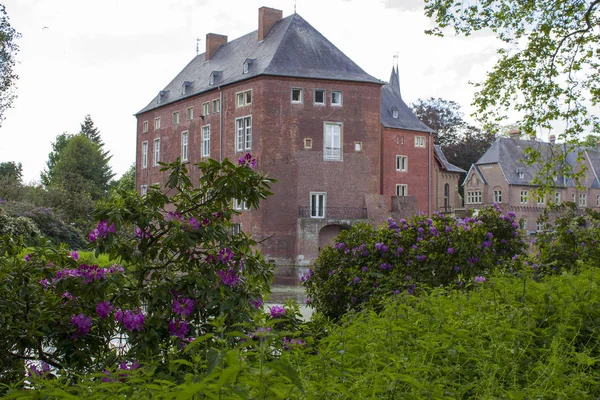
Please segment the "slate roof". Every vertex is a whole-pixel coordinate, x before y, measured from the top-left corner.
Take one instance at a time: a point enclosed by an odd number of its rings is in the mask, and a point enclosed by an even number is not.
[[[440,161],[443,167],[449,172],[466,173],[466,171],[461,168],[450,163],[449,163],[444,154],[440,146],[438,145],[434,145],[435,156],[436,155]]]
[[[213,54],[210,60],[206,61],[205,53],[196,56],[163,90],[164,94],[158,104],[158,95],[145,107],[136,114],[142,113],[182,99],[215,89],[216,87],[230,84],[262,75],[268,75],[363,82],[379,84],[384,83],[365,72],[298,14],[294,14],[277,21],[263,42],[258,42],[258,31],[254,31],[221,46]],[[212,71],[220,71],[219,80],[211,86],[209,80]],[[248,58],[253,60],[247,74],[243,74],[243,64]],[[185,95],[181,93],[185,81],[191,82]]]
[[[391,73],[390,82],[384,85],[381,90],[381,100],[380,119],[383,126],[389,128],[396,128],[429,133],[434,131],[418,119],[402,99],[400,89],[398,72],[397,68],[393,68]],[[393,111],[395,108],[398,112],[398,118],[393,118]]]

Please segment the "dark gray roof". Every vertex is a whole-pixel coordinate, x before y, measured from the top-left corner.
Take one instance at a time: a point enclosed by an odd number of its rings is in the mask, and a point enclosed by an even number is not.
[[[207,62],[204,53],[197,56],[162,90],[167,93],[157,102],[158,95],[137,114],[192,96],[226,85],[261,75],[269,75],[365,82],[380,84],[384,83],[365,72],[307,22],[296,13],[277,22],[263,41],[258,43],[258,31],[252,32],[219,47]],[[212,71],[220,71],[219,79],[212,86],[209,81]],[[252,60],[248,73],[243,75],[243,64],[248,59]],[[192,82],[186,94],[182,94],[182,88],[185,81]]]
[[[449,163],[444,154],[440,146],[438,145],[434,145],[434,150],[436,155],[440,161],[442,165],[447,171],[452,172],[462,173],[466,173],[466,171],[461,168],[450,163]]]
[[[400,90],[398,70],[393,68],[391,73],[390,82],[384,85],[381,90],[381,102],[380,119],[383,126],[390,128],[396,128],[422,132],[432,132],[434,131],[418,119],[402,99]],[[394,118],[393,113],[394,109],[398,111],[398,118]]]
[[[464,186],[471,172],[471,170],[474,170],[480,177],[484,183],[485,184],[487,184],[487,181],[485,177],[481,171],[476,164],[472,164],[463,181],[462,186]]]

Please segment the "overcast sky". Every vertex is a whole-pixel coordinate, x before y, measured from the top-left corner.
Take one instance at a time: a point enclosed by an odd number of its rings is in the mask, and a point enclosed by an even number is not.
[[[227,35],[230,41],[256,29],[260,5],[282,9],[284,17],[294,13],[295,0],[4,0],[12,26],[22,34],[16,70],[20,77],[17,86],[18,97],[0,129],[0,161],[22,162],[25,182],[38,181],[56,136],[64,132],[77,133],[86,114],[90,114],[100,132],[106,148],[113,156],[111,164],[118,178],[134,162],[136,127],[134,114],[148,104],[196,54],[196,38],[201,38],[199,53],[203,53],[205,34],[211,32]],[[368,73],[379,79],[388,81],[394,56],[397,52],[403,100],[409,103],[421,98],[436,97],[459,102],[467,115],[472,111],[470,104],[475,90],[467,82],[482,80],[494,64],[498,42],[491,36],[483,35],[467,38],[447,37],[443,38],[429,37],[423,33],[432,24],[423,14],[422,0],[296,0],[297,12]]]

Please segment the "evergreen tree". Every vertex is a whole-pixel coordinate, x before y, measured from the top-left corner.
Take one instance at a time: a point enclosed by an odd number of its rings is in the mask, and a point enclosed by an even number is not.
[[[48,186],[53,179],[54,169],[55,166],[58,161],[60,153],[66,146],[69,141],[73,136],[65,132],[56,137],[56,141],[52,143],[52,150],[49,154],[47,163],[47,168],[41,174],[41,180],[44,185]]]
[[[95,126],[93,121],[91,118],[90,114],[85,116],[84,122],[81,125],[80,133],[84,135],[93,142],[97,144],[101,147],[104,145],[101,139],[99,130]]]

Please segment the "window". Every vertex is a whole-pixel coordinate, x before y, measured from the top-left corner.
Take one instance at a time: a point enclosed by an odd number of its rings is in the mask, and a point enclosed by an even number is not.
[[[156,130],[160,129],[160,117],[158,117],[154,119],[154,129]]]
[[[232,223],[231,230],[232,235],[237,235],[241,233],[241,223]]]
[[[518,175],[520,179],[524,179],[524,172],[522,171],[517,171]]]
[[[187,120],[193,120],[194,118],[194,109],[193,107],[189,107],[188,109],[187,107]]]
[[[559,192],[555,192],[555,203],[558,204],[561,202],[561,193]]]
[[[537,204],[540,205],[544,205],[545,203],[545,197],[542,195],[538,195],[537,200]]]
[[[422,148],[426,147],[426,141],[424,136],[415,136],[415,147],[422,147]]]
[[[210,157],[210,125],[209,125],[202,127],[202,156],[205,157]]]
[[[234,208],[239,211],[245,211],[249,210],[249,206],[247,201],[244,200],[244,201],[236,199],[234,201]]]
[[[341,141],[342,125],[339,123],[325,123],[324,142],[324,160],[342,160]]]
[[[542,232],[543,230],[543,223],[538,221],[536,223],[536,231],[538,232]]]
[[[600,207],[600,195],[597,195],[596,199],[597,199],[596,203],[598,204],[596,205]]]
[[[243,74],[248,74],[249,72],[249,63],[246,61],[243,65]]]
[[[212,101],[212,112],[215,113],[219,113],[220,111],[220,99],[216,99]]]
[[[481,204],[482,202],[482,192],[480,191],[468,191],[467,194],[467,204]]]
[[[572,193],[571,200],[574,204],[576,200],[576,194],[574,193]]]
[[[149,142],[145,141],[143,142],[142,143],[142,153],[141,158],[142,156],[141,163],[142,164],[141,167],[143,168],[147,168],[148,162],[148,143]]]
[[[392,115],[394,119],[397,119],[399,117],[399,113],[397,108],[394,107],[392,110]]]
[[[189,136],[187,131],[181,133],[181,155],[182,161],[188,161],[188,138]]]
[[[302,103],[303,101],[303,90],[300,88],[292,88],[291,91],[291,102],[294,103]]]
[[[312,138],[305,138],[304,141],[304,148],[307,149],[312,149]]]
[[[175,112],[172,114],[173,118],[173,124],[179,124],[180,120],[179,119],[179,112]]]
[[[314,92],[314,104],[320,105],[324,105],[325,103],[325,90],[323,89],[315,89]]]
[[[527,220],[525,219],[521,219],[519,223],[521,229],[526,229],[527,227]]]
[[[147,185],[141,185],[140,192],[141,196],[145,196],[147,193]]]
[[[342,92],[340,91],[332,91],[331,94],[331,105],[336,106],[341,106],[342,104]]]
[[[237,93],[237,107],[240,107],[245,106],[251,104],[252,97],[252,93],[251,89],[246,91]]]
[[[153,159],[154,164],[152,165],[157,166],[159,161],[160,161],[160,138],[156,138],[155,140],[154,138],[154,161]]]
[[[396,187],[396,196],[408,196],[407,185],[405,184],[397,184]]]
[[[252,139],[252,120],[251,116],[236,119],[236,151],[238,152],[251,149]]]
[[[143,127],[142,131],[143,133],[147,133],[148,131],[148,121],[143,121]]]
[[[203,108],[203,116],[208,116],[210,113],[210,103],[208,102],[204,102],[202,106]]]
[[[579,194],[579,206],[585,207],[587,203],[586,198],[586,194]]]
[[[523,205],[524,204],[528,202],[528,198],[529,194],[527,190],[522,190],[520,193],[520,201]]]
[[[408,156],[398,155],[396,157],[396,170],[399,171],[403,172],[407,172]]]
[[[311,218],[325,218],[326,197],[326,193],[310,193],[310,214]]]
[[[502,203],[502,191],[500,190],[494,190],[494,202],[499,204]]]
[[[354,142],[354,148],[355,152],[359,152],[362,151],[362,142]]]

